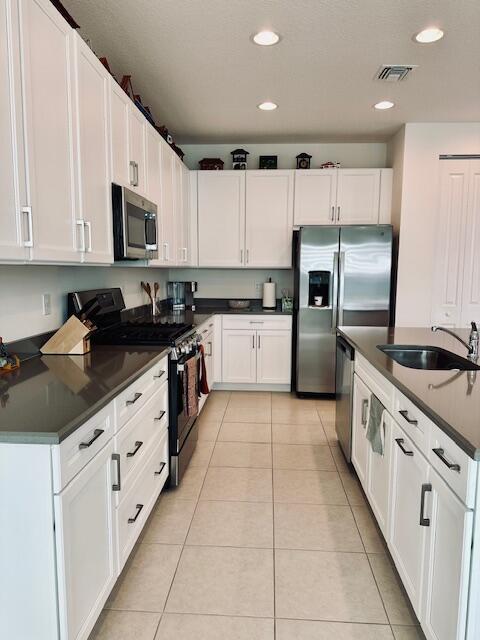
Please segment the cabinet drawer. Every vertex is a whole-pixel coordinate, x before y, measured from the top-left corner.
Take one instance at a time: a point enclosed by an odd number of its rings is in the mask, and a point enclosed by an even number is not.
[[[474,508],[478,463],[472,459],[454,443],[452,439],[447,435],[436,425],[432,423],[430,431],[430,435],[428,447],[428,458],[431,464],[448,485],[466,506],[470,508]]]
[[[140,474],[136,478],[129,491],[116,510],[118,543],[118,554],[119,572],[121,571],[139,535],[150,512],[168,477],[169,471],[168,444],[168,432],[166,432],[146,462]]]
[[[426,458],[431,428],[433,424],[416,406],[397,389],[395,387],[394,392],[394,403],[393,414],[395,419],[401,427],[411,438]]]
[[[112,402],[96,414],[62,442],[58,445],[52,446],[52,460],[54,493],[59,493],[70,481],[105,445],[113,435],[114,416]]]
[[[382,403],[387,411],[391,412],[393,407],[394,389],[393,385],[382,375],[360,354],[356,353],[355,356],[355,372],[364,382]]]
[[[263,315],[222,315],[223,329],[274,330],[287,330],[291,329],[292,323],[292,317],[285,315],[272,315],[270,316],[265,314]]]
[[[168,355],[140,377],[114,399],[115,413],[115,430],[118,432],[123,426],[147,401],[152,396],[156,389],[168,379]]]
[[[161,387],[129,421],[115,438],[115,452],[120,458],[120,491],[116,493],[116,500],[118,505],[127,493],[136,476],[136,471],[150,454],[153,448],[168,430],[168,384],[166,381]]]

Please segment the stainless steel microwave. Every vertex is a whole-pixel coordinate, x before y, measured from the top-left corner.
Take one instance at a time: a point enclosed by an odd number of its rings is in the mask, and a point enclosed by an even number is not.
[[[157,206],[141,196],[126,188],[116,184],[112,184],[113,237],[114,241],[114,260],[157,258],[158,254],[157,233]]]

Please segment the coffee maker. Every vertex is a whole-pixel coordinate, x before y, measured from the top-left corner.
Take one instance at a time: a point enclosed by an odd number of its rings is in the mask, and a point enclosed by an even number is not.
[[[167,284],[167,294],[168,304],[171,309],[175,311],[188,310],[195,311],[194,294],[197,290],[197,282],[193,281],[184,282],[180,281],[169,282]]]

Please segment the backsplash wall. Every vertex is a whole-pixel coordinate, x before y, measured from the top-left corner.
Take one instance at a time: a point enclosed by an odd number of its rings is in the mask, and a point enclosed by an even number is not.
[[[95,288],[121,286],[127,307],[148,303],[147,295],[141,290],[140,280],[159,281],[161,298],[166,296],[167,270],[136,267],[107,267],[62,266],[20,265],[18,266],[0,266],[0,334],[6,342],[58,328],[66,318],[66,294],[71,291]],[[43,316],[42,296],[45,292],[51,294],[51,315]]]

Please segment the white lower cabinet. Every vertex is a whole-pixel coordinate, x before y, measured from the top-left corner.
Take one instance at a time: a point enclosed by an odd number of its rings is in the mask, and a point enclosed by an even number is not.
[[[114,549],[115,539],[113,521],[112,462],[113,445],[110,441],[67,486],[62,492],[54,497],[55,521],[55,533],[57,554],[60,633],[62,639],[74,640],[87,638],[113,586],[117,576],[117,563]]]
[[[352,462],[363,486],[366,487],[368,455],[370,445],[366,437],[366,433],[368,422],[370,399],[371,392],[368,388],[358,376],[354,374],[353,416],[352,441]]]
[[[392,429],[393,418],[385,411],[382,418],[381,428],[384,445],[382,454],[373,451],[371,447],[369,449],[369,462],[368,467],[366,492],[380,528],[385,537],[387,535],[390,481],[391,451]]]
[[[256,371],[257,367],[256,362],[256,330],[231,329],[233,330],[223,330],[222,361],[222,367],[223,371],[222,382],[239,383],[256,383]]]
[[[289,384],[291,377],[291,331],[265,331],[257,331],[257,383],[264,384]]]

